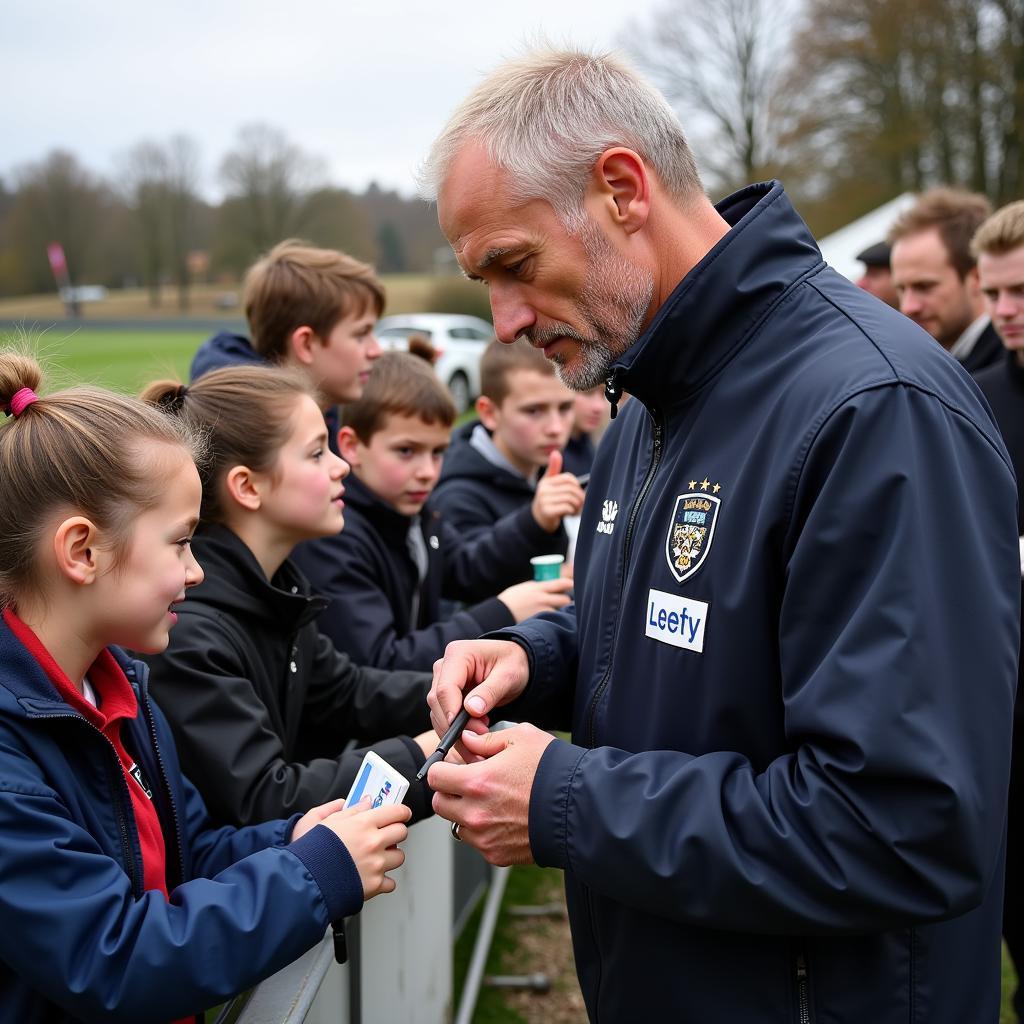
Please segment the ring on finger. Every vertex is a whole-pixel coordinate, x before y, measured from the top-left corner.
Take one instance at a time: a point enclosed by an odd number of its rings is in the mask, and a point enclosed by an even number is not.
[[[453,821],[451,824],[451,829],[450,829],[452,837],[457,841],[462,842],[462,838],[459,833],[460,825],[458,822]]]

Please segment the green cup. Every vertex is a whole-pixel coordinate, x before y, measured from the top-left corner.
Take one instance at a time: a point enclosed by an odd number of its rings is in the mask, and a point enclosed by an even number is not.
[[[558,579],[561,574],[561,568],[564,562],[564,556],[560,554],[550,554],[532,557],[530,561],[533,569],[533,577],[535,581]]]

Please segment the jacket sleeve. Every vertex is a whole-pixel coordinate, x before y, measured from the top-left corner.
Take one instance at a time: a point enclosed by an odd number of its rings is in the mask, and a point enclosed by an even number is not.
[[[347,742],[359,735],[357,720],[345,721],[344,712],[356,694],[365,694],[364,703],[374,704],[368,680],[359,688],[349,679],[346,699],[328,700],[330,686],[310,687],[314,703],[306,709],[315,721],[318,711],[329,710],[337,735],[337,754],[300,761],[287,760],[281,738],[246,673],[233,641],[210,617],[182,610],[173,643],[163,654],[150,658],[150,686],[172,726],[179,755],[187,775],[198,783],[213,819],[245,825],[289,816],[347,794],[365,750],[344,750]],[[390,737],[373,748],[403,775],[422,753],[398,724],[389,732],[379,729],[366,740]],[[426,719],[425,697],[429,676],[403,681],[409,703],[418,684]]]
[[[957,916],[979,904],[994,880],[1004,828],[1018,631],[1019,583],[1013,477],[1000,447],[954,409],[913,388],[868,391],[850,399],[808,438],[809,453],[794,472],[788,534],[778,544],[784,579],[778,614],[778,665],[766,666],[764,684],[779,686],[791,751],[760,767],[735,751],[687,753],[576,747],[556,740],[545,751],[531,793],[530,837],[537,862],[572,869],[581,881],[623,903],[684,922],[737,931],[846,933],[900,927]]]
[[[359,911],[363,890],[352,860],[339,838],[320,825],[292,846],[263,849],[207,878],[197,878],[174,889],[169,902],[159,890],[134,898],[127,874],[78,823],[31,756],[18,742],[0,737],[0,824],[6,839],[0,846],[0,918],[18,925],[0,929],[0,961],[78,1021],[132,1024],[155,1024],[197,1013],[246,989],[281,968],[321,940],[329,921]]]
[[[332,601],[318,621],[321,630],[356,663],[381,669],[429,671],[436,659],[442,656],[446,645],[453,640],[475,638],[487,630],[512,624],[512,615],[505,606],[493,598],[476,606],[459,611],[450,618],[399,636],[391,603],[379,582],[381,569],[361,546],[342,532],[332,543],[329,551],[319,550],[317,589]]]
[[[501,717],[513,721],[528,721],[542,728],[568,730],[570,726],[578,657],[576,611],[574,604],[564,609],[533,616],[517,626],[488,634],[484,639],[507,640],[519,644],[527,654],[530,674],[529,683],[521,696],[502,708],[500,714],[492,713],[491,718]]]
[[[410,785],[405,801],[412,809],[414,822],[430,815],[432,793],[424,780],[418,783],[414,778],[426,757],[412,737],[430,729],[429,710],[426,699],[431,683],[431,673],[404,671],[392,671],[356,665],[323,634],[319,634],[311,668],[311,684],[303,714],[315,723],[320,737],[337,728],[339,743],[353,737],[370,746],[345,752],[346,793],[367,749],[372,749],[407,779]]]
[[[568,537],[563,527],[550,534],[538,525],[528,504],[500,519],[489,529],[469,539],[446,520],[442,520],[440,539],[444,556],[445,575],[443,585],[443,596],[456,600],[479,601],[492,596],[509,586],[531,578],[529,559],[536,555],[566,552]]]

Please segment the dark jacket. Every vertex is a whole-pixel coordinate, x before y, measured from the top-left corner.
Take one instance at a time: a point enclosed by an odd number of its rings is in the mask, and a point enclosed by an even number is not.
[[[975,374],[982,370],[1002,362],[1004,348],[998,333],[990,321],[985,329],[979,336],[975,344],[961,365],[970,373]]]
[[[193,357],[190,367],[190,381],[194,381],[210,371],[230,366],[247,365],[271,365],[263,356],[254,349],[247,337],[229,332],[222,331],[203,342]],[[324,410],[324,417],[328,430],[328,446],[334,454],[339,454],[337,443],[337,434],[340,424],[337,407],[331,406]]]
[[[142,853],[129,794],[114,748],[100,732],[62,699],[33,656],[0,620],[0,819],[4,836],[0,849],[0,1020],[7,1024],[62,1024],[79,1021],[165,1024],[215,1005],[272,974],[321,941],[329,921],[357,912],[363,901],[359,875],[338,837],[321,825],[286,847],[295,819],[241,829],[213,827],[200,796],[181,773],[173,740],[164,718],[147,696],[146,666],[113,649],[139,700],[138,717],[121,722],[122,739],[152,788],[167,851],[169,902],[160,891],[143,891]]]
[[[535,492],[534,486],[522,476],[489,462],[469,441],[470,432],[455,431],[452,444],[445,456],[440,480],[431,499],[431,504],[441,512],[447,522],[467,540],[474,539],[503,519],[531,506]],[[553,543],[546,553],[566,553],[569,540],[562,526],[551,535]]]
[[[327,602],[311,594],[307,580],[288,560],[269,582],[248,547],[227,527],[203,527],[193,541],[194,554],[206,573],[204,582],[188,591],[165,653],[145,656],[151,668],[151,686],[171,724],[185,770],[196,782],[215,820],[245,824],[302,811],[347,794],[365,750],[344,748],[350,739],[366,742],[411,783],[406,800],[417,818],[429,813],[429,789],[413,779],[425,757],[410,736],[430,727],[426,699],[430,675],[357,667],[318,630],[315,620]]]
[[[421,515],[421,529],[428,557],[427,574],[422,584],[406,543],[411,520],[383,502],[353,474],[345,481],[345,528],[337,535],[299,544],[292,558],[318,591],[332,602],[318,619],[321,630],[358,662],[384,668],[429,669],[451,641],[478,637],[482,633],[515,623],[510,610],[493,595],[506,587],[529,578],[529,557],[551,551],[556,541],[537,524],[526,505],[468,542],[428,503]],[[441,598],[475,603],[441,622]],[[414,594],[418,596],[416,622],[411,619]]]
[[[589,1013],[597,1021],[906,1023],[958,1024],[998,1019],[1003,842],[1020,600],[1014,478],[999,433],[969,376],[926,333],[825,266],[809,232],[777,183],[746,188],[718,205],[732,229],[680,283],[638,341],[613,366],[612,387],[632,394],[598,450],[578,537],[575,608],[512,627],[532,658],[532,682],[512,716],[532,710],[544,725],[571,709],[572,742],[555,740],[546,749],[533,784],[528,828],[536,861],[565,869],[578,972]]]
[[[595,446],[590,436],[585,433],[578,436],[571,437],[563,452],[563,471],[579,476],[590,472],[592,467],[595,454]]]
[[[975,374],[975,380],[988,401],[1009,453],[1019,487],[1024,477],[1024,369],[1018,361],[1016,353],[1007,351],[1004,347],[1002,358],[995,364]],[[1024,659],[1019,665],[1017,697],[1015,713],[1019,722],[1024,720],[1024,703],[1020,701],[1021,687],[1021,677],[1024,673]],[[1024,537],[1024,503],[1018,495],[1017,518],[1019,536]],[[1022,633],[1024,633],[1024,604],[1022,604]]]

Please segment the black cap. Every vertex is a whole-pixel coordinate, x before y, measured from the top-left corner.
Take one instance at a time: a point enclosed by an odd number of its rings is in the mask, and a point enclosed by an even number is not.
[[[880,267],[889,268],[891,247],[886,241],[881,241],[866,248],[856,256],[856,259],[869,267]]]

